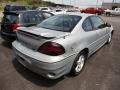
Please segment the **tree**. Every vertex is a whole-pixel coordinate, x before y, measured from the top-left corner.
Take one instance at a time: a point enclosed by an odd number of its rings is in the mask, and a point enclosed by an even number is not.
[[[37,5],[42,3],[42,0],[26,0],[26,2],[30,5]]]

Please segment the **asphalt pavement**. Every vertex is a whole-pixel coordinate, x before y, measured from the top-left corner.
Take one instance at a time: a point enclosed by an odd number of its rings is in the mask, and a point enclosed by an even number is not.
[[[114,30],[115,30],[111,44],[107,45],[104,45],[102,48],[89,58],[84,69],[81,73],[81,74],[75,77],[73,77],[69,75],[67,75],[59,79],[55,80],[49,80],[42,77],[41,76],[34,73],[24,67],[15,59],[14,52],[12,51],[12,47],[11,45],[0,38],[0,90],[120,90],[120,17],[102,17],[104,20],[110,23],[114,26]]]

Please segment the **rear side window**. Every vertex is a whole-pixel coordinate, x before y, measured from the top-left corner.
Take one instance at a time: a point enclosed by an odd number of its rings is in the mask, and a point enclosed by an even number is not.
[[[93,25],[94,27],[94,29],[100,29],[105,27],[104,21],[99,17],[97,16],[94,16],[90,17]]]
[[[18,22],[18,15],[10,14],[5,14],[3,18],[2,22],[5,23],[13,24]]]
[[[92,31],[93,29],[90,19],[91,18],[87,18],[83,23],[82,26],[85,31]]]
[[[54,15],[51,14],[46,12],[43,12],[43,14],[45,18],[48,18]]]
[[[43,19],[43,15],[42,17],[41,13],[35,12],[28,12],[23,14],[22,23],[27,24],[32,24],[30,23],[35,24],[39,24]]]

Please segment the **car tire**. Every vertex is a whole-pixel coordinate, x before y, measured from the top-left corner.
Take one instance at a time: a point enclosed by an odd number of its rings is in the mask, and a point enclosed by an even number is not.
[[[74,76],[79,75],[77,74],[81,74],[80,73],[83,69],[85,65],[85,62],[87,58],[87,54],[83,51],[79,53],[76,58],[73,64],[70,74]]]
[[[112,39],[112,31],[109,35],[109,37],[107,43],[108,44],[110,44]]]
[[[110,16],[112,14],[110,12],[106,12],[106,16]]]
[[[100,15],[102,14],[98,12],[97,14],[96,12],[96,15]]]

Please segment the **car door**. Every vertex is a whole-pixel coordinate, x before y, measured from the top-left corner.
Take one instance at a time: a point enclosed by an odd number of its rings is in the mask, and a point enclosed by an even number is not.
[[[120,8],[118,8],[117,12],[118,14],[116,15],[120,15]]]
[[[90,18],[93,25],[94,30],[96,30],[97,34],[97,48],[99,48],[103,45],[104,45],[107,40],[107,36],[108,36],[107,32],[107,28],[104,22],[100,17],[96,16],[94,16],[90,17]]]
[[[95,52],[97,48],[97,41],[98,39],[96,30],[93,29],[93,27],[92,23],[90,19],[90,17],[86,18],[88,19],[85,19],[82,25],[82,27],[85,32],[85,40],[83,41],[87,42],[87,43],[89,50],[90,55],[91,54]]]
[[[87,8],[85,11],[85,13],[90,13],[90,8]]]
[[[118,13],[119,11],[119,16],[120,14],[120,7]]]
[[[120,8],[116,8],[114,11],[115,16],[116,15],[120,15]]]

